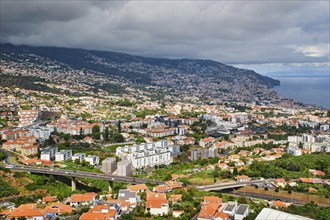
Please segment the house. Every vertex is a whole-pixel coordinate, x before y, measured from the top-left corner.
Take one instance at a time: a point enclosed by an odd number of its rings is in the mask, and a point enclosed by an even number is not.
[[[286,181],[284,179],[280,178],[278,180],[277,178],[274,182],[274,184],[276,187],[280,187],[284,188],[286,185]]]
[[[230,216],[227,214],[223,212],[222,199],[218,197],[212,196],[205,196],[204,198],[203,205],[198,215],[197,220],[209,220],[213,219],[218,220],[225,220],[229,219]]]
[[[204,148],[211,146],[215,142],[215,138],[211,137],[207,137],[207,138],[202,139],[199,141],[199,145]]]
[[[97,194],[93,192],[88,192],[90,193],[80,194],[75,194],[71,195],[70,200],[70,205],[76,207],[80,206],[92,204],[91,203],[96,200],[96,198]]]
[[[173,190],[174,189],[182,188],[183,187],[181,183],[174,181],[166,181],[165,184],[166,185],[171,189]]]
[[[276,208],[284,207],[288,207],[289,204],[281,201],[279,200],[275,200],[277,201],[273,201],[271,204],[271,206],[275,207]]]
[[[324,176],[325,174],[325,172],[319,170],[309,169],[309,173],[313,174],[315,176]]]
[[[94,143],[94,142],[93,138],[92,138],[88,136],[86,136],[86,137],[82,139],[82,142],[90,144]]]
[[[229,168],[229,166],[225,163],[219,163],[218,167],[222,170],[225,170]],[[220,162],[220,161],[219,160],[219,162]]]
[[[138,185],[133,185],[127,186],[127,189],[132,192],[138,192],[136,193],[144,192],[148,190],[148,188],[146,184],[136,184]]]
[[[235,214],[234,217],[235,220],[242,220],[247,216],[249,215],[250,210],[248,205],[240,204],[237,209]]]
[[[132,211],[136,206],[136,203],[132,204],[128,201],[121,200],[115,199],[109,199],[107,200],[102,202],[102,204],[106,204],[110,206],[113,209],[117,209],[118,214],[125,213]]]
[[[140,202],[140,196],[137,195],[137,192],[132,192],[128,190],[120,189],[122,190],[119,190],[118,196],[118,200],[120,200],[130,202],[130,204],[134,204],[135,205]]]
[[[156,192],[163,193],[167,193],[171,191],[171,188],[166,185],[159,185],[154,187],[153,186],[153,191]]]
[[[146,199],[146,212],[150,212],[151,215],[164,215],[168,214],[169,210],[169,206],[168,201],[166,198],[166,194],[165,193],[161,193],[147,192]]]
[[[42,198],[42,203],[44,204],[56,201],[57,197],[55,196],[46,196]]]
[[[173,203],[177,203],[177,202],[181,201],[182,197],[182,195],[180,194],[174,194],[176,195],[171,195],[169,201]]]
[[[96,205],[91,208],[88,212],[84,213],[80,216],[79,220],[113,220],[118,219],[118,218],[120,215],[120,211],[121,211],[119,206],[116,207],[118,208],[115,208],[106,204],[102,204],[100,205]]]
[[[182,210],[173,210],[172,213],[173,217],[177,218],[180,217],[181,214],[185,212]]]
[[[299,178],[299,181],[303,183],[313,183],[311,179],[312,178]]]
[[[235,161],[233,162],[239,161],[240,156],[238,154],[234,154],[232,155],[231,155],[227,158],[231,161]]]
[[[28,220],[45,220],[47,216],[47,211],[48,210],[44,209],[37,208],[37,204],[24,204],[22,205],[21,205],[17,208],[11,209],[6,212],[7,216],[5,219],[9,219],[7,220],[25,217]]]
[[[207,204],[212,203],[222,204],[222,198],[221,198],[214,196],[205,196],[204,199],[203,204]]]
[[[225,206],[223,210],[223,212],[231,216],[234,216],[236,212],[237,208],[237,204],[238,203],[234,202],[229,201]]]
[[[242,176],[237,176],[235,177],[236,181],[241,182],[250,181],[251,179],[251,178],[245,175],[240,175]]]
[[[288,185],[292,187],[297,186],[297,183],[295,181],[289,180],[287,183]]]
[[[236,167],[243,166],[245,165],[243,161],[239,160],[235,162],[235,165]]]
[[[54,217],[61,214],[68,213],[72,213],[73,210],[71,206],[62,204],[63,203],[58,202],[51,205],[45,207],[46,213],[47,211],[47,217]]]

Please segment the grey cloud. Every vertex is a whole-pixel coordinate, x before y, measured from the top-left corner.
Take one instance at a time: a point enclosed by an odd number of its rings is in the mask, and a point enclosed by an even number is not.
[[[326,62],[328,57],[309,57],[302,53],[297,52],[294,48],[307,46],[328,44],[329,32],[329,2],[269,1],[205,1],[163,1],[159,2],[151,1],[28,1],[1,1],[1,40],[19,44],[74,47],[104,50],[114,50],[148,56],[173,57],[209,58],[228,63],[295,63]]]

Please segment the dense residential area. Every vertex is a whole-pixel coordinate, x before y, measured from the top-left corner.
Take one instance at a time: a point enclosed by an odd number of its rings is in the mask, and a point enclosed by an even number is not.
[[[89,59],[78,67],[52,57],[39,48],[23,48],[10,45],[4,45],[0,82],[0,188],[0,217],[4,219],[94,219],[156,219],[239,220],[266,219],[273,220],[272,216],[282,216],[287,219],[313,219],[328,220],[330,215],[330,111],[281,97],[269,88],[279,82],[255,73],[214,62],[198,60],[160,60],[166,64],[134,56],[114,54],[123,59],[123,63],[111,61],[113,53],[107,53],[108,59],[86,50],[82,59]],[[79,51],[70,49],[77,57],[82,56]],[[151,71],[149,75],[144,75],[147,68]],[[204,71],[211,73],[200,78]],[[132,78],[132,72],[141,76]],[[126,70],[120,74],[113,70]],[[52,49],[62,53],[64,49]],[[222,76],[215,74],[221,70]]]
[[[92,94],[83,96],[1,86],[0,108],[1,136],[1,216],[5,219],[200,219],[258,219],[278,212],[287,215],[299,215],[314,219],[329,219],[330,173],[330,158],[329,111],[310,107],[285,107],[272,104],[262,105],[255,103],[232,103],[214,104],[184,100],[158,99],[141,92],[108,95]]]

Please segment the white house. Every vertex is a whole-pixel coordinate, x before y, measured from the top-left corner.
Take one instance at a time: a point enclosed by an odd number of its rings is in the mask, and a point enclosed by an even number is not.
[[[146,212],[150,212],[151,215],[164,215],[168,214],[169,210],[169,204],[167,198],[166,200],[166,195],[165,193],[161,193],[147,192],[147,193]]]
[[[237,209],[235,214],[234,217],[235,220],[242,220],[247,216],[249,215],[250,209],[249,211],[249,207],[248,205],[240,204]]]

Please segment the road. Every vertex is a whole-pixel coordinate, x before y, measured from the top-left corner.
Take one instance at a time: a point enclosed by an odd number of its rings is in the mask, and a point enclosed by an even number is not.
[[[242,187],[246,185],[258,184],[262,184],[268,182],[265,180],[250,180],[252,181],[237,182],[223,183],[215,184],[211,185],[201,186],[196,187],[197,189],[205,191],[218,191],[226,189],[236,188],[238,187]]]
[[[164,184],[164,182],[162,181],[147,179],[131,177],[120,176],[104,174],[100,173],[96,173],[72,170],[56,169],[28,166],[18,166],[16,165],[11,168],[13,170],[23,171],[27,171],[32,173],[43,174],[54,175],[70,177],[84,178],[88,178],[101,180],[118,182],[136,184],[146,183],[149,182],[159,184]],[[1,166],[5,167],[7,166],[3,165]]]

